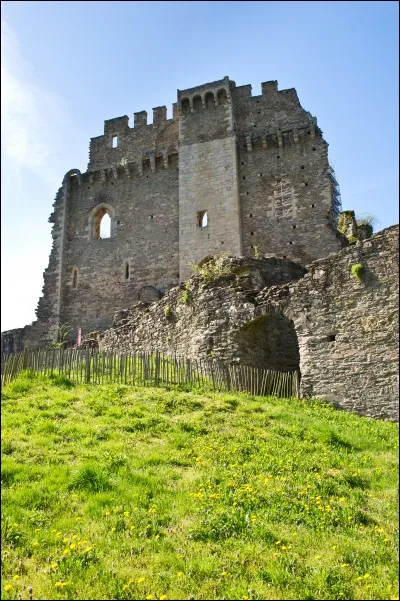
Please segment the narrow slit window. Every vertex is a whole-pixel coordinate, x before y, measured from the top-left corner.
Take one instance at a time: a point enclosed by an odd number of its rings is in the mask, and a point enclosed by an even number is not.
[[[74,289],[76,289],[78,284],[78,270],[75,268],[73,271],[73,278],[72,285]]]
[[[125,265],[125,281],[129,280],[130,273],[129,268],[129,264],[128,261]]]
[[[118,145],[119,139],[118,141],[118,136],[113,136],[112,139],[112,148],[116,148]]]
[[[198,227],[203,228],[207,227],[208,223],[208,214],[206,210],[204,211],[202,211],[198,212],[197,217],[198,223]]]

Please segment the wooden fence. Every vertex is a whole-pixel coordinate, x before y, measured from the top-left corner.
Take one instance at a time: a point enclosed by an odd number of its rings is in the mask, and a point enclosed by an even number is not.
[[[11,382],[23,369],[47,375],[55,374],[62,375],[76,382],[95,383],[99,384],[110,383],[117,383],[147,386],[188,385],[197,386],[216,391],[248,392],[254,395],[268,395],[287,398],[299,396],[299,371],[281,372],[238,364],[229,365],[213,359],[190,359],[162,354],[158,352],[128,354],[103,352],[96,349],[86,349],[69,348],[65,349],[54,349],[26,350],[22,353],[2,356],[2,365],[1,382],[3,386]]]

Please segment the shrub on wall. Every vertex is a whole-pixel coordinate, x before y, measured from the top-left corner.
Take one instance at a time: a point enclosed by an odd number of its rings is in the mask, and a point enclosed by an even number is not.
[[[351,267],[351,272],[352,274],[355,278],[360,280],[362,276],[364,268],[363,265],[364,264],[358,263]]]

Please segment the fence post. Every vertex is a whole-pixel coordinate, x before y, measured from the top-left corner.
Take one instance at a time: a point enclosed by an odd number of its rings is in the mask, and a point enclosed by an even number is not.
[[[85,382],[88,383],[90,382],[90,350],[88,347],[86,354],[86,365],[85,378]]]
[[[23,355],[22,370],[24,370],[27,368],[28,362],[28,350],[26,346],[24,348]]]

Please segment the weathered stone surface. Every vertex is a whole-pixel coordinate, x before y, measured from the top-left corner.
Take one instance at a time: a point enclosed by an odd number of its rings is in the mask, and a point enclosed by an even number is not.
[[[91,139],[88,169],[84,174],[77,169],[68,170],[57,194],[51,216],[53,243],[48,267],[44,274],[43,295],[37,307],[37,324],[23,334],[23,345],[41,346],[54,336],[58,325],[66,323],[71,327],[71,338],[76,338],[78,327],[85,333],[110,327],[115,311],[126,309],[136,300],[154,300],[187,278],[190,273],[189,263],[225,252],[237,256],[252,256],[256,253],[290,259],[303,264],[337,251],[347,244],[345,237],[337,232],[334,218],[338,208],[335,198],[335,184],[327,157],[327,146],[313,116],[301,107],[295,89],[279,91],[275,81],[262,83],[262,95],[251,96],[251,86],[238,86],[227,77],[223,79],[178,92],[171,119],[167,119],[166,107],[153,108],[153,124],[147,124],[147,111],[135,112],[133,128],[127,115],[104,121],[104,134]],[[106,213],[111,217],[111,238],[98,239],[100,222]],[[206,226],[201,225],[199,215],[206,210],[208,219]]]
[[[281,370],[301,369],[301,392],[303,396],[323,398],[342,408],[367,416],[398,420],[398,226],[393,226],[359,244],[308,265],[307,270],[287,260],[265,259],[259,261],[242,258],[228,259],[233,275],[207,284],[194,275],[186,286],[175,287],[156,304],[133,306],[129,313],[117,316],[112,328],[98,335],[99,348],[107,350],[138,351],[160,350],[190,357],[213,356],[222,360],[238,362]],[[363,265],[362,278],[357,280],[350,267],[359,263]],[[182,302],[185,291],[189,294],[188,302]]]

